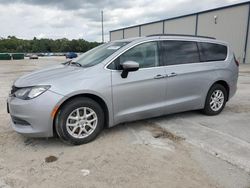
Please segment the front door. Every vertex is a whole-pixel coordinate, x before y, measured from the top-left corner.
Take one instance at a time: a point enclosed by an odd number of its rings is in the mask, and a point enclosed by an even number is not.
[[[121,122],[147,118],[163,114],[164,112],[164,102],[166,98],[166,75],[164,67],[160,66],[158,52],[158,42],[145,42],[147,43],[140,44],[130,49],[117,58],[113,63],[117,65],[116,71],[112,71],[113,104],[114,114],[114,119],[115,123],[121,123]],[[127,78],[122,78],[121,75],[120,65],[127,61],[134,61],[139,63],[140,67],[138,71],[132,72],[129,73]]]

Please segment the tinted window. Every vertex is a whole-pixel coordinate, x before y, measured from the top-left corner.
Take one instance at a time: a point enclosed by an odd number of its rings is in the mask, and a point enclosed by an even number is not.
[[[196,42],[182,41],[162,41],[161,44],[161,59],[165,65],[175,65],[180,64],[195,63],[199,62],[199,57],[198,48]]]
[[[198,43],[200,52],[200,55],[201,61],[222,61],[226,59],[227,55],[227,47],[223,45],[210,43]]]
[[[113,63],[108,66],[108,68],[113,69],[121,69],[121,66],[124,62],[129,61],[134,61],[138,63],[139,63],[140,68],[147,68],[152,67],[159,66],[158,49],[158,47],[157,42],[147,42],[149,43],[144,43],[134,47],[131,49],[127,51],[118,57]]]

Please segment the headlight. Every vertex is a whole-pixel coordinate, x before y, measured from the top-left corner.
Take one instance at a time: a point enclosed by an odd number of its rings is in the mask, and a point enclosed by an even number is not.
[[[34,87],[29,87],[18,89],[14,94],[14,96],[21,99],[26,100],[32,99],[40,95],[46,91],[51,87],[49,86],[32,86]]]

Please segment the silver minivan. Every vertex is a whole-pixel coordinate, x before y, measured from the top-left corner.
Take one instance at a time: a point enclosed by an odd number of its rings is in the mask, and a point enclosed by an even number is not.
[[[91,50],[70,62],[31,73],[21,77],[15,81],[7,101],[8,111],[11,117],[14,130],[26,136],[37,137],[50,137],[57,135],[65,142],[73,144],[81,144],[93,141],[104,127],[110,127],[125,122],[191,110],[200,110],[207,115],[217,115],[222,111],[226,103],[236,93],[238,74],[238,64],[231,49],[227,43],[207,37],[170,35],[158,35],[145,37],[114,41],[102,45]]]

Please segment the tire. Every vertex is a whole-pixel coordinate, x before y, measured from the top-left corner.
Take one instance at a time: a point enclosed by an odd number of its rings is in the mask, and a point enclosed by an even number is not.
[[[60,139],[65,142],[71,144],[75,145],[79,145],[87,143],[93,141],[98,135],[104,127],[104,113],[100,105],[92,99],[84,97],[80,97],[69,101],[60,109],[56,117],[55,125],[55,129]]]
[[[220,114],[221,112],[224,108],[227,101],[227,99],[228,95],[226,90],[225,87],[219,84],[214,84],[210,89],[208,92],[205,103],[205,106],[202,112],[207,115],[212,116]],[[216,92],[217,92],[220,97],[217,97],[216,99]],[[222,96],[223,98],[223,103],[222,100]]]

